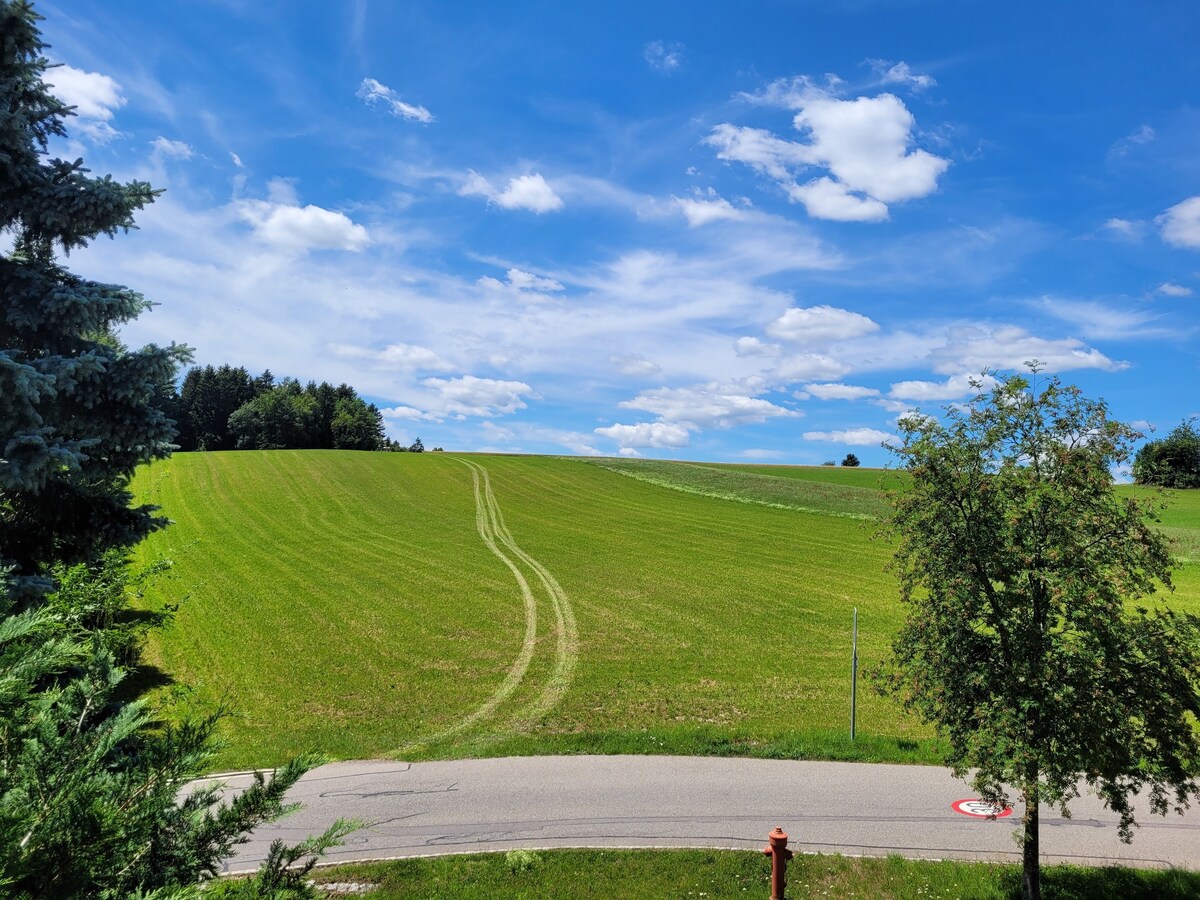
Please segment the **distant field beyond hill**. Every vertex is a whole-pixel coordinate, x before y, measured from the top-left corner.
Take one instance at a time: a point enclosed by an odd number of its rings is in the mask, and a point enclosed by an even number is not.
[[[269,765],[309,747],[343,758],[401,755],[409,758],[551,752],[682,752],[905,760],[935,759],[928,733],[859,683],[859,742],[848,743],[850,610],[859,607],[861,668],[880,659],[901,618],[894,582],[883,571],[889,547],[869,537],[883,504],[875,488],[880,470],[714,466],[643,461],[318,451],[179,454],[140,471],[134,485],[139,499],[159,504],[176,523],[141,546],[141,560],[173,559],[173,571],[150,588],[145,604],[183,601],[173,628],[153,640],[150,656],[166,676],[197,688],[189,694],[166,685],[154,694],[170,707],[209,706],[225,698],[233,709],[223,766]],[[1200,533],[1200,501],[1189,495],[1168,510],[1163,522],[1186,543]],[[1200,611],[1198,566],[1181,568],[1172,605]]]

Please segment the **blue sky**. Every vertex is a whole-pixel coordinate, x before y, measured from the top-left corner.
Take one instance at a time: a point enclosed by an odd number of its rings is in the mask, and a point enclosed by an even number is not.
[[[73,254],[76,272],[132,286],[160,305],[124,330],[127,343],[184,341],[203,362],[351,384],[384,409],[390,435],[450,449],[572,453],[813,464],[854,452],[867,464],[884,465],[898,415],[963,400],[981,369],[1014,370],[1031,357],[1109,403],[1117,418],[1164,430],[1200,411],[1200,16],[1192,2],[1035,3],[911,2],[620,3],[172,2],[43,2],[56,93],[79,109],[57,154],[83,157],[94,171],[147,179],[166,193],[139,217],[140,230]]]

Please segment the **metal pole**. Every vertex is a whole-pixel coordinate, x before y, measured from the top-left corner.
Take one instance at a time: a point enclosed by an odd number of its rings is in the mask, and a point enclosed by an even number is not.
[[[857,658],[857,608],[854,608],[853,619],[852,644],[852,668],[850,730],[850,737],[852,741],[855,739],[856,731],[856,704]]]

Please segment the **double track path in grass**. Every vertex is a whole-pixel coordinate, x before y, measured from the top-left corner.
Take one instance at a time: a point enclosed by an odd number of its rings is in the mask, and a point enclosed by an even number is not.
[[[533,573],[553,611],[555,622],[556,649],[554,669],[538,697],[512,717],[510,730],[524,732],[558,703],[569,686],[578,655],[578,630],[569,598],[549,570],[519,547],[506,525],[485,467],[477,462],[462,460],[471,472],[476,509],[476,527],[486,547],[512,571],[520,592],[525,612],[525,636],[519,652],[503,682],[487,700],[460,721],[438,733],[407,744],[398,751],[402,756],[430,748],[496,716],[498,710],[513,694],[525,678],[536,647],[538,608],[538,596],[531,587],[521,564]]]
[[[613,471],[622,461],[429,453],[393,454],[315,451],[180,454],[139,471],[133,487],[139,500],[158,504],[175,524],[149,538],[137,551],[142,562],[173,559],[172,571],[148,587],[142,605],[181,604],[173,626],[149,639],[149,659],[161,671],[152,697],[169,717],[224,701],[232,710],[221,768],[271,765],[309,748],[346,760],[397,755],[412,759],[559,753],[671,753],[936,762],[930,732],[860,682],[857,741],[848,741],[851,608],[858,607],[860,673],[882,658],[904,614],[886,565],[891,551],[864,515],[880,498],[869,489],[882,473],[727,467],[655,463],[649,481]],[[1170,605],[1200,612],[1200,565],[1182,564]],[[1198,516],[1170,505],[1163,522],[1194,546]],[[828,473],[837,483],[809,482]]]

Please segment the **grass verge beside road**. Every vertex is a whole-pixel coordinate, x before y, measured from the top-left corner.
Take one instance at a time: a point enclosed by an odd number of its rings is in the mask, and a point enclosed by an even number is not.
[[[314,874],[320,883],[370,882],[379,887],[368,895],[375,900],[537,900],[564,897],[586,900],[618,897],[727,900],[769,896],[769,863],[760,852],[685,850],[643,851],[621,850],[566,850],[449,856],[322,868]],[[1013,900],[1020,896],[1020,866],[952,861],[918,861],[899,858],[853,858],[834,855],[797,855],[788,866],[788,896],[898,900],[940,898],[968,900]],[[1200,896],[1200,872],[1045,865],[1043,869],[1043,898],[1053,900],[1181,900]]]

